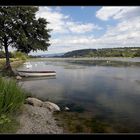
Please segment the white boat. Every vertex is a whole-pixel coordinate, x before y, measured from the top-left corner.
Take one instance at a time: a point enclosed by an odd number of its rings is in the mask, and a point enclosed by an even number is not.
[[[56,72],[54,71],[25,71],[17,70],[17,72],[20,76],[29,77],[33,77],[36,76],[34,77],[41,76],[55,76],[56,74]]]

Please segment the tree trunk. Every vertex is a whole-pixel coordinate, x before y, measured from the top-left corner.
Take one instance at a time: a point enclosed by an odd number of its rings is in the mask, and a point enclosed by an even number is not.
[[[10,57],[8,49],[8,45],[7,41],[8,41],[6,37],[4,37],[4,44],[5,54],[6,62],[5,66],[3,70],[4,73],[6,73],[6,75],[13,76],[14,75],[14,71],[13,73],[10,63]]]
[[[4,39],[4,45],[5,53],[6,63],[5,68],[7,69],[11,69],[10,60],[9,56],[10,58],[9,54],[7,40],[6,36]]]

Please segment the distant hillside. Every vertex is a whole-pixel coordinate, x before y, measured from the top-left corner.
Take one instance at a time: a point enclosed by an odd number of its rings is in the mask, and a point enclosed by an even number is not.
[[[76,50],[69,52],[68,52],[61,56],[62,57],[140,57],[140,47],[125,47],[123,48],[111,48],[95,49],[88,49]]]
[[[82,57],[86,56],[86,55],[91,53],[92,51],[92,53],[98,51],[95,49],[84,49],[80,50],[76,50],[69,52],[66,53],[62,56],[65,57]]]

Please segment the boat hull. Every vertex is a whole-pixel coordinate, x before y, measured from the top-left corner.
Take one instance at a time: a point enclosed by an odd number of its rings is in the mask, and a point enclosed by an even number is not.
[[[54,72],[29,72],[31,71],[27,72],[22,72],[18,71],[18,73],[20,76],[29,77],[34,77],[47,76],[55,76],[57,74]]]

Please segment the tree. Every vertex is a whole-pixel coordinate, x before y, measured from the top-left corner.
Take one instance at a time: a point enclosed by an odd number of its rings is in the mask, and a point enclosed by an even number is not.
[[[0,8],[0,45],[5,51],[6,64],[5,67],[6,70],[12,70],[11,68],[9,56],[9,46],[16,48],[17,50],[28,54],[31,51],[44,50],[42,51],[47,50],[48,46],[50,45],[49,40],[50,36],[49,32],[52,30],[48,29],[47,28],[48,22],[43,18],[39,18],[37,19],[35,15],[38,10],[38,7],[34,6],[9,6],[3,6],[1,7]]]

